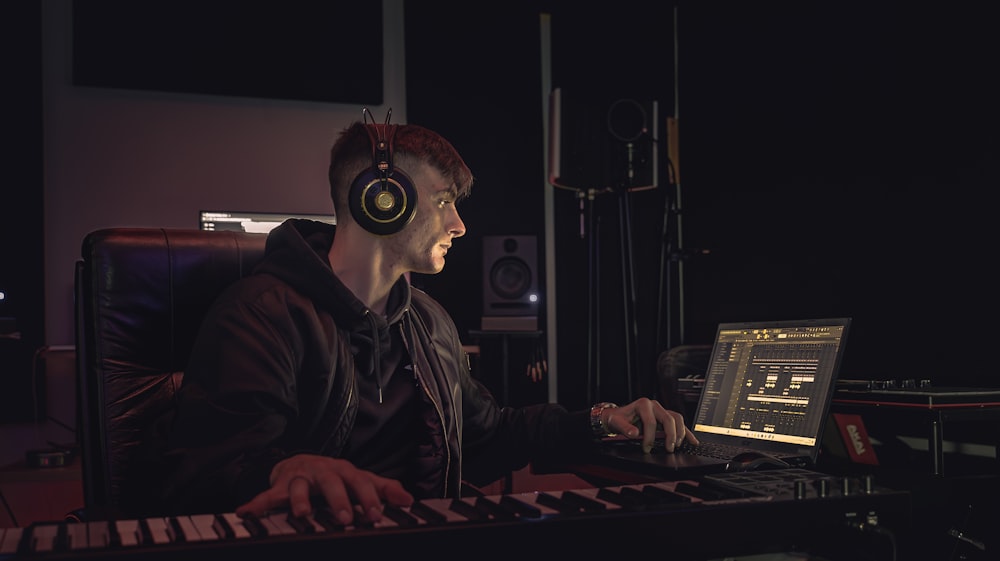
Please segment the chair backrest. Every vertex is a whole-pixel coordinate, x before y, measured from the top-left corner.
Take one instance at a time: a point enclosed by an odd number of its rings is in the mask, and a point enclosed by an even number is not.
[[[82,463],[85,516],[90,520],[119,516],[121,484],[130,477],[129,457],[146,427],[172,404],[199,327],[210,304],[225,287],[249,273],[263,256],[266,235],[257,233],[150,228],[113,228],[93,231],[83,239],[82,256],[75,269],[78,426]]]

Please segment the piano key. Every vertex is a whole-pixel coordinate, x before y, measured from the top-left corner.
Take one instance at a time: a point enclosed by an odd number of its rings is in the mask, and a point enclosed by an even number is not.
[[[492,499],[488,497],[475,497],[474,502],[475,508],[486,515],[491,519],[496,520],[516,520],[516,515],[507,509],[502,507]]]
[[[641,489],[642,494],[647,497],[652,505],[659,506],[674,504],[689,504],[692,502],[691,498],[661,487],[654,485],[644,485]]]
[[[202,541],[202,537],[193,524],[189,516],[177,516],[168,518],[168,532],[173,538],[174,542],[195,542]]]
[[[55,524],[40,524],[30,527],[31,549],[32,552],[52,552],[57,550],[57,546],[56,542],[59,531],[59,525]]]
[[[216,530],[214,525],[217,517],[213,514],[198,514],[196,515],[191,515],[190,517],[192,524],[203,540],[217,540],[223,538]]]
[[[383,510],[383,517],[387,517],[389,518],[401,527],[406,528],[419,526],[423,520],[393,505],[386,505]]]
[[[450,510],[463,516],[468,520],[479,521],[484,520],[488,520],[488,515],[475,507],[472,503],[465,499],[454,499],[449,506]]]
[[[409,508],[409,512],[413,515],[419,517],[427,523],[436,525],[446,523],[448,519],[447,515],[443,512],[434,509],[428,505],[428,503],[420,501],[415,501]]]
[[[109,529],[114,527],[106,521],[92,521],[83,523],[86,529],[88,546],[92,548],[97,547],[107,547],[112,544],[111,535]]]
[[[575,507],[581,511],[586,512],[600,512],[606,510],[606,503],[601,502],[571,490],[561,492],[560,499],[567,504]]]
[[[300,517],[294,516],[290,513],[287,514],[286,520],[289,525],[295,529],[297,534],[314,534],[323,529],[313,522],[310,517],[306,516]]]
[[[18,549],[24,533],[24,528],[18,527],[6,528],[0,529],[0,554],[7,555],[14,554]]]
[[[641,494],[632,492],[630,488],[619,489],[611,488],[600,488],[597,493],[598,498],[607,502],[618,505],[623,508],[632,509],[641,509],[647,506]]]
[[[430,523],[438,523],[431,520],[435,521],[443,519],[442,523],[446,523],[463,522],[469,520],[466,517],[451,509],[450,505],[452,501],[449,499],[427,499],[415,502],[411,509],[416,515],[422,517]]]
[[[676,492],[682,493],[694,497],[707,501],[728,498],[727,494],[719,490],[713,489],[690,482],[682,481],[676,484],[675,488]]]
[[[323,508],[314,512],[313,518],[328,532],[343,532],[347,527],[336,518],[331,510],[327,508]]]
[[[217,517],[215,522],[216,531],[228,538],[246,539],[252,536],[251,532],[244,523],[244,520],[234,513],[230,512]]]
[[[147,518],[142,520],[143,524],[148,532],[148,538],[151,543],[158,545],[171,543],[171,537],[169,531],[169,524],[167,518],[157,517]]]
[[[87,524],[81,522],[65,523],[67,539],[66,547],[71,550],[86,549],[90,546]]]
[[[553,508],[561,514],[572,514],[580,512],[580,508],[578,506],[570,504],[562,500],[557,496],[547,492],[539,492],[537,496],[536,502],[543,505]]]
[[[512,498],[539,510],[541,516],[546,516],[559,514],[558,510],[539,502],[538,501],[539,492],[524,492],[508,495]]]
[[[295,535],[297,530],[288,523],[287,518],[287,513],[273,513],[261,518],[262,523],[268,526],[269,535]]]
[[[136,546],[142,543],[142,526],[138,520],[117,520],[114,524],[122,546]],[[109,533],[110,543],[115,543],[113,538],[115,532]]]
[[[352,529],[362,529],[377,528],[381,529],[390,528],[397,528],[401,526],[390,516],[387,515],[383,509],[383,515],[379,521],[375,523],[368,522],[368,521],[359,517],[355,521],[351,528]]]
[[[518,499],[511,495],[503,495],[500,500],[500,505],[509,510],[517,516],[523,518],[540,518],[542,514],[541,509],[537,506]]]

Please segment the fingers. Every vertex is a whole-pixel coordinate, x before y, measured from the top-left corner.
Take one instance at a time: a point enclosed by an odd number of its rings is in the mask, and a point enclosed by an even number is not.
[[[272,471],[270,488],[236,509],[236,515],[262,515],[270,510],[288,508],[292,515],[301,517],[309,514],[313,511],[312,497],[322,497],[338,521],[344,525],[354,522],[356,510],[368,523],[381,520],[384,502],[404,507],[412,504],[413,498],[398,481],[382,477],[366,470],[359,469],[346,460],[321,456],[302,454],[279,462]]]
[[[657,429],[661,429],[665,447],[668,452],[672,452],[686,440],[694,444],[699,442],[692,432],[685,426],[683,416],[678,412],[666,409],[657,401],[642,397],[627,405],[616,409],[609,409],[610,414],[607,425],[614,430],[630,438],[641,438],[643,449],[647,453],[651,451],[657,436]]]

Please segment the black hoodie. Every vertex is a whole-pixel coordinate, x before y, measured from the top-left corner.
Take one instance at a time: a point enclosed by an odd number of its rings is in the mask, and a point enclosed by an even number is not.
[[[413,378],[409,389],[393,389],[386,407],[408,414],[409,433],[393,432],[395,440],[413,439],[403,450],[409,455],[406,468],[382,473],[388,476],[413,478],[403,484],[419,497],[459,496],[462,480],[484,485],[540,456],[579,448],[592,440],[586,411],[571,414],[554,403],[501,409],[485,387],[470,375],[469,362],[454,322],[437,302],[401,277],[392,288],[385,319],[372,312],[335,277],[327,258],[336,227],[320,222],[291,219],[269,233],[264,259],[254,273],[232,285],[215,301],[198,334],[177,400],[177,407],[153,429],[140,456],[147,476],[126,495],[135,499],[127,508],[133,516],[174,513],[228,512],[269,487],[269,473],[277,461],[299,452],[350,458],[352,452],[365,448],[364,462],[397,449],[400,442],[361,442],[376,434],[368,423],[357,424],[360,398],[376,416],[379,398],[388,381],[401,372]]]

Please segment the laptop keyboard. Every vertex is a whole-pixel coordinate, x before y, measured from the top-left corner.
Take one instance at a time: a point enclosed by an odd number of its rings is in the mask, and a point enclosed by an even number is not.
[[[728,460],[733,458],[738,454],[746,450],[744,448],[710,443],[701,443],[696,445],[685,441],[681,446],[675,449],[675,453],[683,453],[706,457],[718,458]]]
[[[705,457],[711,457],[725,460],[729,460],[733,458],[738,454],[747,450],[744,448],[712,443],[701,443],[696,445],[688,442],[683,442],[679,447],[675,448],[675,453],[682,453]],[[665,439],[661,437],[657,437],[654,441],[652,452],[665,452]],[[630,440],[616,441],[631,447],[637,447],[641,446],[641,440]]]

